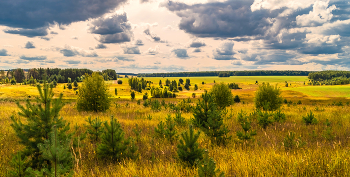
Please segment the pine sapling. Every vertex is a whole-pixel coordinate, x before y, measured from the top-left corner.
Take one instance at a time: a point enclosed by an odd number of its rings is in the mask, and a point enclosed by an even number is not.
[[[261,112],[261,110],[258,114],[258,124],[264,129],[266,129],[269,125],[273,123],[273,119],[272,121],[269,117],[270,116],[268,112],[267,111]]]
[[[301,140],[301,138],[300,136],[297,140],[294,132],[289,132],[284,139],[283,144],[285,148],[287,151],[302,147],[303,146],[306,144],[305,142]]]
[[[189,130],[184,132],[181,134],[181,138],[182,138],[177,146],[178,150],[177,151],[178,156],[180,160],[190,166],[194,166],[196,161],[198,160],[202,160],[203,158],[204,149],[200,148],[199,149],[199,145],[197,141],[200,135],[200,132],[195,133],[192,124],[189,128]]]
[[[302,118],[303,121],[306,125],[317,124],[317,120],[311,110],[310,113],[306,114],[308,115]]]
[[[124,137],[124,132],[121,127],[120,123],[112,116],[111,117],[110,123],[104,122],[105,131],[104,132],[101,138],[101,143],[98,145],[97,150],[97,154],[99,158],[109,160],[115,161],[119,161],[125,158],[129,158],[134,159],[138,157],[136,144],[135,146],[133,139],[130,138],[126,139]]]
[[[198,166],[198,176],[201,177],[225,177],[224,172],[220,172],[220,170],[218,169],[216,169],[216,163],[212,157],[211,159],[207,153],[204,156],[203,160],[199,161]]]
[[[91,142],[95,144],[96,143],[100,141],[101,136],[103,132],[103,126],[104,121],[101,121],[99,117],[94,118],[96,119],[91,119],[91,116],[89,116],[86,120],[86,122],[89,124],[85,127],[87,127],[87,132],[89,135]]]
[[[328,140],[333,140],[335,138],[335,134],[334,136],[333,131],[331,125],[331,123],[327,118],[325,124],[326,127],[324,131],[323,132],[323,137]]]
[[[282,113],[280,109],[273,114],[273,118],[275,122],[282,122],[286,120],[286,117],[284,113]]]
[[[166,129],[164,133],[166,139],[172,144],[175,142],[178,136],[177,135],[176,136],[177,132],[175,129],[175,123],[170,115],[168,115],[168,117],[166,119]]]
[[[154,129],[156,137],[160,138],[164,138],[165,136],[165,126],[162,120],[157,126],[156,128],[155,126],[155,131]]]
[[[134,129],[131,130],[135,133],[136,138],[136,142],[140,142],[141,140],[141,132],[142,132],[138,125],[139,124],[136,124]]]
[[[255,130],[253,132],[251,129],[251,122],[242,110],[241,113],[238,114],[238,120],[243,130],[244,131],[237,131],[236,134],[238,138],[238,139],[243,140],[243,141],[252,139],[254,135],[255,136],[257,134]]]
[[[27,174],[26,170],[27,168],[26,157],[23,158],[21,152],[17,152],[19,153],[14,154],[12,158],[10,163],[12,168],[8,171],[9,173],[8,175],[11,177],[25,177]]]
[[[175,112],[175,116],[174,120],[176,123],[176,125],[181,126],[186,126],[187,123],[185,118],[181,116],[181,112],[180,111],[176,113]]]
[[[72,172],[73,164],[73,157],[70,151],[70,139],[65,139],[61,140],[57,131],[56,126],[53,126],[53,130],[49,139],[44,142],[43,144],[39,144],[38,146],[41,152],[42,152],[43,158],[49,161],[51,165],[51,167],[44,168],[39,171],[40,170],[33,170],[29,167],[28,171],[35,176],[48,176],[59,177],[64,175],[73,176],[73,170]]]

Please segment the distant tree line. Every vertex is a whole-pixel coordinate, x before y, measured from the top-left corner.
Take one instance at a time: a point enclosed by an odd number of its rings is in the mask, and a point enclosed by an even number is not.
[[[308,73],[313,73],[313,71],[293,71],[289,70],[285,71],[263,70],[257,70],[253,71],[212,71],[192,72],[184,72],[164,73],[144,73],[138,74],[138,77],[186,77],[207,76],[217,76],[221,77],[238,76],[307,76],[310,74]]]
[[[13,80],[19,83],[25,83],[29,82],[32,83],[33,81],[38,82],[44,80],[44,76],[46,75],[48,82],[55,81],[58,83],[68,83],[76,81],[81,82],[84,78],[86,73],[92,75],[93,71],[89,69],[85,69],[69,68],[65,69],[55,68],[33,68],[26,70],[19,68],[9,70],[5,73],[4,69],[0,71],[0,81],[2,80],[3,83],[7,83],[6,81],[10,82]],[[116,80],[118,77],[115,70],[110,69],[106,69],[98,73],[103,76],[104,80]]]
[[[337,85],[350,84],[350,71],[339,71],[330,70],[326,71],[321,71],[317,72],[309,73],[308,78],[310,79],[309,81],[309,85]]]

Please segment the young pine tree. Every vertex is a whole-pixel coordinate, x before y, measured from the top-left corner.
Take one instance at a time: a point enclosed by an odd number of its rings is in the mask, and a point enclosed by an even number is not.
[[[251,129],[251,122],[242,110],[238,115],[238,120],[242,127],[243,131],[237,131],[236,134],[238,138],[239,139],[244,141],[252,139],[254,135],[255,136],[257,134],[255,130],[253,132]]]
[[[177,132],[175,128],[176,123],[174,121],[170,115],[168,115],[168,117],[166,119],[166,128],[167,128],[164,133],[165,134],[165,138],[172,144],[175,142],[178,136],[177,135],[176,136]]]
[[[51,165],[51,167],[44,168],[39,171],[40,170],[33,170],[30,168],[28,169],[29,173],[33,174],[35,176],[42,176],[42,177],[46,176],[59,177],[63,175],[73,176],[73,170],[72,172],[73,164],[73,157],[70,151],[70,139],[65,139],[61,140],[55,126],[53,126],[53,129],[51,133],[50,138],[43,143],[44,144],[39,144],[38,147],[42,153],[43,158],[49,161]]]
[[[115,119],[114,119],[112,115],[109,125],[106,121],[104,124],[105,129],[104,134],[103,134],[101,139],[102,139],[101,143],[98,145],[97,150],[97,155],[102,159],[106,159],[114,161],[119,161],[125,158],[135,159],[138,157],[136,144],[135,146],[133,139],[130,138],[126,139],[124,137],[124,132],[121,127],[120,123]]]
[[[86,120],[87,124],[88,122],[87,128],[87,132],[89,135],[90,139],[92,143],[96,143],[100,141],[101,136],[103,132],[103,123],[105,123],[98,118],[93,119],[92,120],[90,115]]]
[[[198,176],[201,177],[223,177],[225,176],[223,172],[221,172],[221,174],[219,169],[216,169],[216,163],[213,158],[210,158],[208,154],[205,154],[203,160],[199,161],[198,166]]]
[[[26,172],[26,168],[27,164],[26,159],[28,158],[24,158],[23,160],[22,154],[23,153],[19,152],[15,154],[14,155],[12,158],[10,163],[12,168],[10,169],[9,170],[9,174],[8,172],[9,177],[24,177],[29,174]]]
[[[40,85],[36,85],[39,92],[39,97],[35,98],[36,103],[32,104],[29,100],[26,100],[25,106],[23,106],[17,102],[17,105],[21,111],[17,113],[25,119],[23,123],[20,119],[16,119],[15,116],[11,116],[12,123],[11,125],[20,141],[18,142],[25,147],[22,152],[23,156],[28,157],[28,167],[39,170],[43,168],[42,164],[48,164],[48,168],[51,168],[51,162],[43,157],[43,153],[39,150],[38,144],[43,144],[45,140],[49,139],[52,128],[55,124],[57,130],[57,134],[62,138],[65,139],[69,137],[66,133],[69,129],[69,125],[62,119],[64,118],[59,118],[59,112],[63,106],[62,99],[62,95],[61,93],[58,99],[53,99],[54,94],[52,90],[49,86],[45,80],[43,87]]]
[[[200,135],[200,132],[197,132],[196,135],[192,126],[190,126],[189,129],[189,131],[186,131],[181,134],[182,139],[180,139],[180,144],[177,145],[178,150],[177,151],[177,152],[179,159],[186,163],[190,166],[194,166],[196,161],[198,160],[202,160],[203,158],[204,149],[200,148],[199,147],[199,143],[198,145],[197,141]]]

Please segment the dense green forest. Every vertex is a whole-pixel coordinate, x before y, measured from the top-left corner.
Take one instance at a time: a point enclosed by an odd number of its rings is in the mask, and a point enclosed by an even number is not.
[[[350,82],[350,71],[339,71],[330,70],[326,71],[321,71],[317,72],[309,73],[308,77],[310,80],[310,85],[340,85],[349,84]]]
[[[191,72],[184,72],[164,73],[142,73],[138,74],[138,77],[187,77],[208,76],[217,76],[221,77],[238,76],[308,76],[310,72],[311,73],[314,71],[288,71],[290,70],[285,71],[261,70],[256,70],[254,71],[211,71]]]

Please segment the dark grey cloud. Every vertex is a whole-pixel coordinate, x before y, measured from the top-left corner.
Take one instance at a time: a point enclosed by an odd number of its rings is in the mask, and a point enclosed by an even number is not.
[[[199,48],[207,45],[203,42],[196,41],[192,41],[192,44],[191,42],[190,47],[195,48]]]
[[[55,63],[55,61],[53,60],[46,60],[45,63]]]
[[[1,49],[0,52],[0,56],[11,56],[6,52],[9,52],[5,49]]]
[[[193,52],[197,52],[195,53],[201,52],[201,49],[197,48],[196,49],[195,48]]]
[[[126,46],[122,49],[124,50],[124,54],[140,54],[140,50],[139,50],[138,46],[128,47]]]
[[[242,62],[240,61],[234,61],[230,64],[235,65],[241,66],[242,64]]]
[[[41,56],[29,57],[22,55],[21,57],[20,55],[20,59],[24,60],[33,61],[40,61],[45,60],[48,58],[45,56]]]
[[[146,29],[145,31],[144,29],[144,33],[156,42],[162,42],[160,37],[159,37],[156,35],[152,33],[151,33],[150,29]]]
[[[28,29],[5,29],[4,32],[7,33],[12,34],[16,34],[32,38],[32,37],[41,36],[46,36],[48,34],[47,29],[46,27],[42,27],[44,28]],[[0,13],[1,15],[1,11]],[[1,20],[1,16],[0,18]]]
[[[120,5],[126,2],[128,0],[32,0],[28,1],[24,0],[12,0],[10,1],[4,0],[0,2],[0,24],[6,26],[17,28],[22,28],[31,29],[40,28],[52,24],[56,23],[60,25],[67,25],[73,22],[84,21],[88,19],[93,18],[99,17],[106,13],[110,12]]]
[[[350,37],[350,24],[348,23],[341,23],[339,24],[335,24],[333,27],[325,29],[324,31],[323,29],[323,34],[326,35],[338,35],[346,37]],[[350,14],[350,10],[348,13]]]
[[[57,32],[53,31],[51,31],[50,34],[55,34],[53,35],[58,34]]]
[[[34,48],[36,47],[34,46],[33,42],[28,41],[25,45],[25,48],[29,49]]]
[[[140,3],[145,3],[150,2],[150,0],[140,0]]]
[[[139,39],[135,41],[135,45],[142,46],[144,45],[143,41]]]
[[[310,45],[300,49],[299,51],[304,54],[318,55],[321,54],[330,54],[341,53],[343,52],[342,47],[341,45],[333,45],[325,43],[321,43],[323,44],[315,45]]]
[[[99,44],[94,48],[99,49],[106,49],[107,47],[107,46],[103,44]]]
[[[39,37],[42,39],[48,41],[51,39],[47,37]]]
[[[118,15],[118,14],[111,16],[113,17],[105,18],[101,17],[91,22],[89,30],[91,33],[100,35],[100,38],[97,40],[102,43],[117,43],[130,42],[132,37],[133,37],[133,34],[131,30],[131,26],[129,22],[128,21],[126,13]]]
[[[232,60],[236,59],[233,55],[237,54],[233,50],[234,43],[232,42],[227,42],[220,45],[222,46],[218,48],[213,51],[213,58],[217,60]]]
[[[98,57],[98,56],[95,52],[89,53],[84,52],[86,51],[78,51],[78,50],[67,46],[67,47],[62,49],[58,48],[59,52],[63,54],[64,56],[69,57],[77,56],[77,55],[85,57]]]
[[[74,60],[66,60],[65,62],[68,64],[80,64],[81,62],[82,61]]]
[[[185,59],[189,57],[187,53],[187,50],[185,49],[175,49],[171,52],[174,52],[177,57],[183,59]]]

